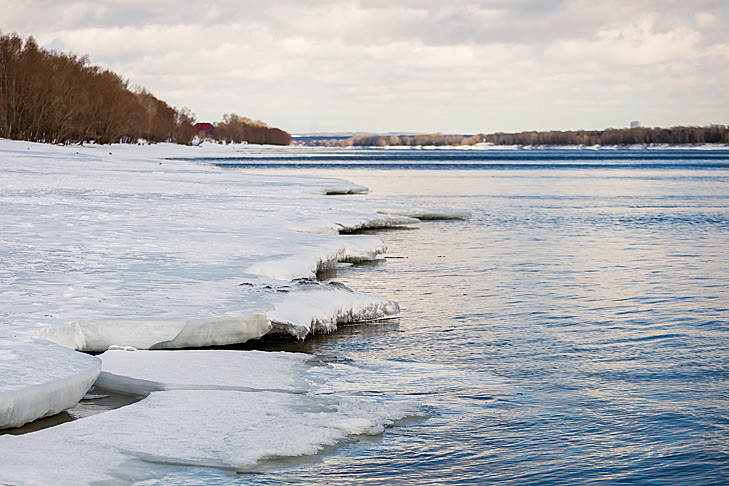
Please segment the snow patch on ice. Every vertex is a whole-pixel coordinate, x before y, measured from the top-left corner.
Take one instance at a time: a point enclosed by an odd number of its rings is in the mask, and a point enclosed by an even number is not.
[[[327,333],[336,330],[339,325],[358,322],[378,320],[391,317],[399,313],[399,305],[393,301],[354,291],[337,282],[322,283],[314,281],[299,282],[300,291],[291,293],[288,298],[278,303],[273,310],[268,314],[275,328],[281,329],[300,338],[312,333]]]
[[[321,188],[323,194],[328,195],[344,195],[365,194],[369,192],[369,190],[367,187],[351,183],[345,184],[337,183],[339,184],[329,184]]]
[[[418,219],[406,215],[388,214],[380,213],[383,215],[379,217],[370,216],[359,220],[349,221],[342,223],[338,223],[340,233],[351,233],[362,230],[371,229],[382,229],[398,227],[418,223]]]
[[[159,321],[154,323],[147,321],[75,321],[65,325],[41,329],[37,335],[66,347],[83,351],[94,352],[104,351],[111,346],[129,346],[140,349],[148,349],[157,343],[174,339],[184,327],[185,323]]]
[[[174,338],[168,341],[161,341],[149,347],[154,349],[175,348],[210,346],[243,343],[249,340],[261,337],[270,331],[272,327],[270,322],[265,315],[259,313],[248,316],[221,318],[212,318],[188,321]]]

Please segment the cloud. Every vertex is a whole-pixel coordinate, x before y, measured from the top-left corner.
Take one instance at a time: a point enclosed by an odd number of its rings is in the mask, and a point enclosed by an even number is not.
[[[203,119],[214,120],[231,111],[262,119],[294,131],[329,130],[401,130],[466,132],[536,128],[599,128],[640,118],[646,124],[662,125],[718,122],[729,112],[729,96],[723,80],[729,77],[729,5],[711,0],[643,0],[634,2],[573,0],[455,0],[447,2],[431,0],[283,0],[276,2],[220,0],[210,4],[196,1],[99,0],[95,1],[0,0],[4,30],[35,36],[44,47],[90,55],[91,61],[112,69],[177,106],[189,106]]]
[[[618,26],[612,26],[601,29],[588,38],[560,40],[553,44],[547,54],[549,58],[565,62],[596,63],[603,68],[612,68],[622,66],[639,66],[669,62],[689,62],[698,58],[701,54],[699,47],[699,34],[694,30],[686,26],[679,26],[664,32],[657,32],[655,28],[655,20],[652,15],[643,15],[628,23]]]

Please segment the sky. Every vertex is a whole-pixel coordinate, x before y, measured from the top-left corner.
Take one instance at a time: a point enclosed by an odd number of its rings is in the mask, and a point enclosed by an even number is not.
[[[91,63],[117,72],[133,86],[142,86],[173,106],[190,108],[200,121],[218,121],[228,112],[267,122],[292,133],[349,132],[488,133],[502,131],[593,129],[628,126],[632,120],[647,126],[729,124],[729,0],[376,0],[342,1],[320,0],[239,1],[161,0],[0,0],[0,31],[34,37],[41,46],[51,50],[88,55]]]

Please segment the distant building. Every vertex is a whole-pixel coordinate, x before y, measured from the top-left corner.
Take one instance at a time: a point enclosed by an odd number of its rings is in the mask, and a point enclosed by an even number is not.
[[[213,130],[213,125],[209,123],[203,123],[197,123],[192,127],[195,129],[196,135],[209,135]]]
[[[642,127],[640,121],[631,121],[630,123],[630,127],[631,129],[636,128]]]

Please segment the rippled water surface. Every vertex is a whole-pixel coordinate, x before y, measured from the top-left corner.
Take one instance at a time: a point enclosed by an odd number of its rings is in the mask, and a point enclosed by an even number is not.
[[[260,162],[254,169],[245,161],[224,161],[224,165],[244,164],[248,171],[322,175],[343,178],[371,188],[367,197],[417,206],[444,206],[468,209],[474,215],[467,221],[422,222],[417,228],[379,232],[389,245],[388,258],[376,264],[352,267],[330,277],[349,286],[397,300],[403,308],[400,319],[351,327],[303,342],[269,342],[256,345],[265,349],[289,349],[370,363],[374,370],[336,384],[341,392],[409,395],[425,404],[428,418],[400,423],[380,437],[355,441],[313,458],[269,462],[253,473],[238,475],[212,470],[171,470],[165,481],[172,483],[268,484],[287,483],[333,484],[727,484],[729,480],[729,155],[726,151],[689,160],[667,151],[662,158],[580,159],[535,159],[532,167],[496,160],[502,166],[487,168],[459,167],[456,151],[442,152],[451,167],[410,167],[417,157],[408,151],[407,166],[398,165],[399,154],[376,154],[387,167],[348,165],[344,157],[333,166],[286,169]],[[428,163],[438,163],[437,154],[428,153]]]

